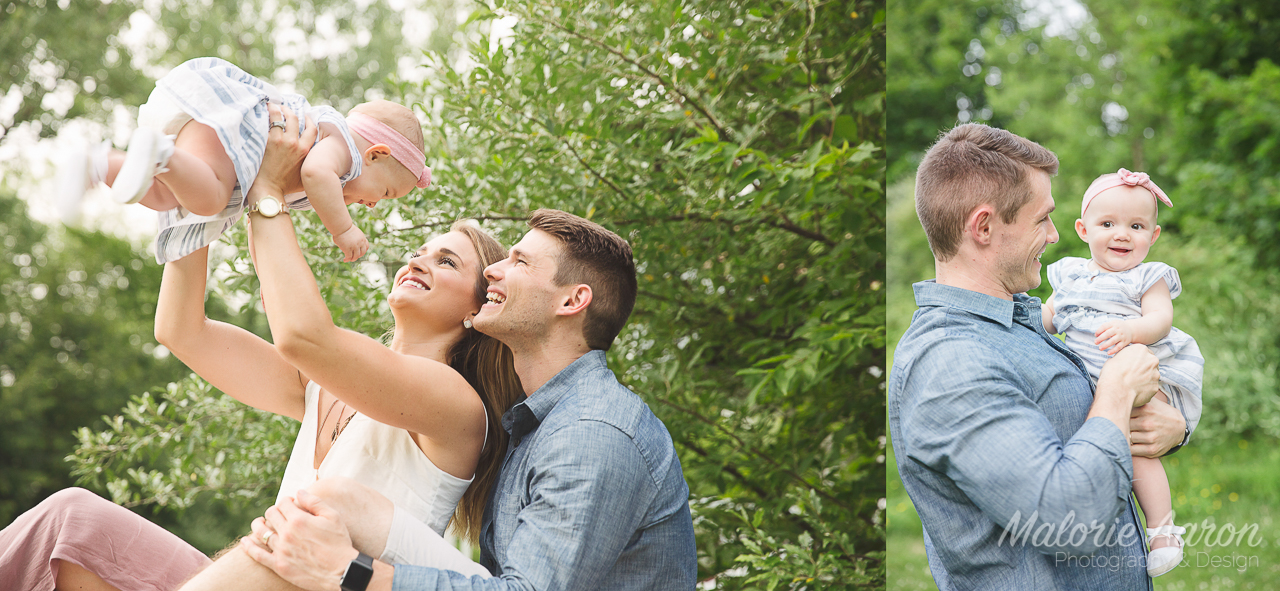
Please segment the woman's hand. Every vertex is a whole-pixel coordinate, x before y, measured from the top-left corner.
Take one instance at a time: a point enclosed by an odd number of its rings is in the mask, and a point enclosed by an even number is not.
[[[250,192],[257,195],[270,194],[278,197],[303,190],[301,175],[301,164],[315,142],[318,134],[318,127],[311,118],[306,118],[306,128],[300,135],[297,115],[287,107],[269,102],[268,107],[270,121],[285,121],[285,128],[281,129],[277,126],[269,127],[267,142],[260,169]]]

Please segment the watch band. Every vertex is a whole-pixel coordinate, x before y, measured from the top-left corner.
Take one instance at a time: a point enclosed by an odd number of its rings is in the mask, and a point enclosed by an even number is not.
[[[248,207],[246,211],[246,218],[252,214],[257,213],[267,218],[271,218],[280,215],[289,215],[287,206],[278,198],[269,195],[260,199]]]
[[[373,564],[374,560],[372,557],[361,552],[357,557],[350,562],[340,582],[340,588],[344,591],[365,591],[373,575]]]
[[[1174,453],[1178,451],[1187,443],[1189,439],[1190,431],[1189,427],[1184,427],[1184,439],[1164,454],[1164,456],[1172,455]]]

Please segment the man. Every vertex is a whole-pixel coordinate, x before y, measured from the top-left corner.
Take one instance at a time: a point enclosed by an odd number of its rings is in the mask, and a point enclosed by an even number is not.
[[[482,572],[423,525],[407,526],[425,551],[423,561],[436,567],[385,564],[361,555],[351,543],[356,531],[347,526],[394,519],[387,499],[350,481],[325,486],[342,490],[328,492],[342,511],[308,493],[268,511],[235,551],[190,581],[184,590],[255,586],[264,573],[245,554],[285,580],[268,581],[267,588],[290,588],[284,581],[305,589],[411,590],[428,589],[693,589],[696,582],[696,553],[686,484],[668,431],[639,398],[620,384],[605,364],[605,354],[633,309],[637,287],[630,246],[617,235],[592,222],[561,211],[539,209],[529,219],[530,230],[504,260],[485,269],[491,299],[474,319],[474,327],[508,344],[527,397],[504,414],[502,427],[511,435],[502,470],[487,507],[480,538],[482,565],[497,578],[470,576]],[[272,533],[269,546],[261,541],[268,530]]]
[[[1081,361],[1043,328],[1039,300],[1023,293],[1040,285],[1041,254],[1059,238],[1049,214],[1055,209],[1049,179],[1058,169],[1056,155],[1031,141],[982,124],[966,124],[949,131],[930,149],[917,170],[916,207],[935,259],[936,279],[913,286],[919,309],[897,347],[889,385],[889,427],[903,483],[922,519],[931,571],[940,589],[1149,589],[1144,546],[1131,497],[1132,453],[1160,456],[1183,439],[1185,422],[1175,408],[1155,402],[1140,409],[1158,390],[1158,360],[1144,347],[1128,347],[1106,363],[1095,390]]]

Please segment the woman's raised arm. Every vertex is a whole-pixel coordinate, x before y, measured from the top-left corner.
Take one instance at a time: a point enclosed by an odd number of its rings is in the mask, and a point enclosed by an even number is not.
[[[299,371],[281,357],[274,346],[255,334],[234,325],[208,319],[205,314],[205,299],[208,247],[165,265],[155,320],[155,337],[189,367],[216,388],[244,403],[259,409],[301,420],[304,414],[304,392],[306,381]]]
[[[270,217],[251,213],[251,241],[272,336],[281,357],[354,409],[377,421],[431,438],[453,442],[472,439],[479,443],[485,435],[484,405],[464,378],[449,366],[427,358],[397,353],[369,336],[336,327],[297,241],[290,215]],[[275,154],[292,155],[294,142],[307,143],[306,134],[298,141],[296,116],[286,111],[286,130],[270,133],[267,152],[257,179],[245,198],[251,205],[268,196],[279,200],[289,186],[283,176],[289,157],[275,158]],[[271,104],[273,120],[280,108]]]

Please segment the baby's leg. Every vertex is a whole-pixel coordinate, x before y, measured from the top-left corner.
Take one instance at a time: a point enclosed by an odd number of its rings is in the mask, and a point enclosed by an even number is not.
[[[156,211],[165,211],[180,206],[197,215],[215,215],[226,207],[236,183],[234,167],[214,129],[191,120],[179,132],[175,141],[175,149],[166,166],[169,171],[155,175],[156,180],[139,203]],[[105,180],[108,186],[113,186],[125,160],[125,152],[113,149],[108,156],[108,168]]]
[[[178,207],[180,204],[169,189],[160,183],[153,183],[147,193],[138,203],[157,211],[164,211]],[[104,182],[109,186],[114,186],[115,181],[123,165],[126,155],[124,151],[113,149],[108,154],[108,165]]]
[[[1159,458],[1132,457],[1134,475],[1133,490],[1146,518],[1147,528],[1155,528],[1173,524],[1173,517],[1171,493],[1167,475]],[[1152,549],[1173,545],[1171,537],[1162,535],[1155,538],[1151,543]],[[1167,403],[1167,396],[1159,391],[1155,397]]]
[[[1143,458],[1135,456],[1133,460],[1134,478],[1133,489],[1145,516],[1148,529],[1173,524],[1171,493],[1166,474],[1159,459],[1151,458]],[[1152,543],[1152,548],[1170,545],[1170,541],[1164,536],[1158,536]]]
[[[179,132],[175,141],[175,150],[168,163],[168,172],[157,174],[155,178],[164,186],[172,197],[187,210],[198,215],[215,215],[226,207],[236,183],[236,177],[234,167],[215,131],[210,127],[191,120]],[[164,199],[163,191],[157,198]],[[144,201],[153,196],[149,193]]]

